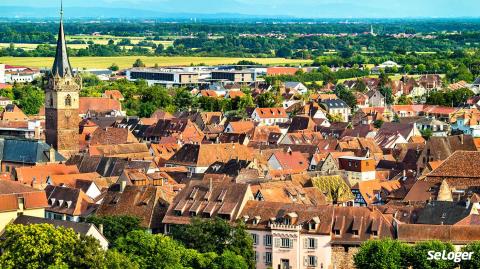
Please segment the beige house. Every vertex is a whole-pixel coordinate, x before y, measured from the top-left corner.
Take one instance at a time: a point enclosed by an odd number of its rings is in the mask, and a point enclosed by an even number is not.
[[[311,205],[306,205],[286,203],[269,202],[249,201],[244,208],[241,215],[247,226],[248,231],[252,236],[254,243],[255,256],[257,269],[272,268],[290,269],[291,268],[329,268],[331,261],[331,248],[330,243],[331,239],[330,230],[333,217],[333,206],[324,206],[318,207]]]
[[[45,214],[45,209],[48,205],[46,195],[44,191],[35,189],[17,182],[6,180],[0,180],[0,231],[3,231],[7,225],[14,221],[18,216],[25,215],[39,217],[43,218]]]

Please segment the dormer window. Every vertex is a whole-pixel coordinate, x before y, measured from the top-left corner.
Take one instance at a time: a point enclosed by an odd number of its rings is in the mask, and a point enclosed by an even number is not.
[[[308,226],[310,227],[308,227],[310,231],[316,230],[316,223],[314,222],[310,222]]]
[[[336,236],[340,236],[340,230],[336,229],[334,231],[334,235]]]
[[[287,217],[287,218],[284,219],[284,224],[287,225],[291,225],[291,219]]]

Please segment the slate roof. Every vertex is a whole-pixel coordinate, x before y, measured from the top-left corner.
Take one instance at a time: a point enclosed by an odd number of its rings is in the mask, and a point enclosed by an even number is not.
[[[472,210],[472,204],[470,204],[463,202],[437,201],[432,201],[427,203],[423,209],[419,210],[416,223],[421,224],[451,225],[455,224],[469,215]]]
[[[326,99],[328,100],[323,100],[321,103],[325,105],[328,109],[348,108],[350,108],[343,100],[339,99]]]
[[[97,229],[94,224],[89,223],[77,222],[58,220],[42,218],[31,216],[24,215],[20,215],[14,220],[13,224],[29,225],[34,224],[50,224],[56,227],[61,227],[69,229],[74,229],[75,233],[83,235],[87,235],[88,231],[93,227]]]
[[[4,138],[0,144],[2,155],[1,157],[3,161],[12,162],[33,164],[38,163],[43,163],[50,162],[49,158],[49,154],[50,146],[43,142],[35,140],[20,139],[10,138]],[[66,159],[55,150],[55,161],[65,161]]]
[[[81,173],[87,173],[96,172],[102,176],[107,177],[120,176],[124,169],[143,169],[147,171],[150,165],[151,161],[130,161],[120,158],[110,157],[90,156],[83,154],[78,154],[71,157],[66,163],[68,165],[76,165]]]

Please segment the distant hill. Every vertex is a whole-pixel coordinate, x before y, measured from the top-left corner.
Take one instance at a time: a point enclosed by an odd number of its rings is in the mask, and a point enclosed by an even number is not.
[[[251,15],[232,13],[214,13],[210,14],[198,13],[167,13],[149,10],[129,8],[113,8],[105,7],[99,8],[77,7],[69,7],[67,10],[66,18],[135,18],[178,19],[203,19],[207,20],[216,19],[251,19],[260,18],[264,19],[273,18],[290,18],[287,16],[269,16]],[[2,6],[0,3],[0,10],[2,10],[0,17],[5,18],[54,18],[59,16],[59,12],[58,8],[23,7],[19,6]]]

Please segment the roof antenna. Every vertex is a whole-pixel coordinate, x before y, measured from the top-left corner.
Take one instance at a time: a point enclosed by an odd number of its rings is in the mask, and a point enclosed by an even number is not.
[[[63,9],[63,0],[61,0],[61,9],[60,10],[61,20],[63,20],[63,12],[64,14]]]

